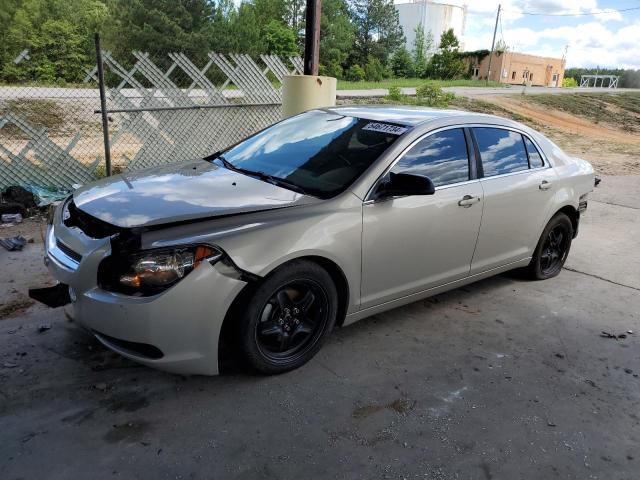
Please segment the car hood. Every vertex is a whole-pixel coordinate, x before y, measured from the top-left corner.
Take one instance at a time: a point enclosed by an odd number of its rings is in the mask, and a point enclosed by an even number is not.
[[[199,160],[173,164],[114,176],[75,190],[73,197],[76,207],[90,215],[115,226],[128,228],[141,227],[188,220],[280,208],[317,202],[317,198],[301,194],[225,168],[204,160]]]

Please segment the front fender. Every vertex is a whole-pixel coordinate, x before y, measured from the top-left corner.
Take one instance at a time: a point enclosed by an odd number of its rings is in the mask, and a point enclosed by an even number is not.
[[[347,313],[358,310],[361,275],[362,201],[354,195],[348,192],[334,199],[312,205],[287,208],[193,223],[144,233],[142,237],[143,248],[152,248],[185,243],[210,243],[223,249],[237,266],[243,270],[262,277],[287,261],[308,256],[317,256],[325,258],[336,264],[342,271],[349,286],[349,297]]]

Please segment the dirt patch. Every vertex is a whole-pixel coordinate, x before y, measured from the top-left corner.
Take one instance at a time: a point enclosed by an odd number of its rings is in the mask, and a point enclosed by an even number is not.
[[[43,256],[44,252],[43,245],[44,220],[41,216],[25,219],[22,223],[7,227],[0,227],[0,237],[11,237],[20,235],[34,242],[27,243],[22,251],[15,251],[9,252],[0,246],[0,271],[5,275],[0,275],[0,320],[18,315],[31,308],[36,308],[35,302],[28,298],[28,288],[33,287],[51,285],[53,281],[43,264]]]
[[[0,320],[10,317],[17,316],[21,314],[36,302],[18,293],[18,298],[10,301],[7,303],[0,306]]]
[[[352,418],[365,418],[371,415],[386,409],[394,411],[399,414],[403,414],[410,410],[413,406],[413,403],[406,399],[398,399],[386,405],[367,405],[356,408],[352,413]]]

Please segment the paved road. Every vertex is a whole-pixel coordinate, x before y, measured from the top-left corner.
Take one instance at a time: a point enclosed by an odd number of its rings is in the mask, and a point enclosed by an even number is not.
[[[505,95],[521,93],[524,87],[518,86],[511,86],[509,87],[497,88],[491,87],[487,88],[481,87],[444,87],[443,90],[461,96],[498,95]],[[539,87],[526,87],[526,93],[533,94],[590,93],[611,93],[640,92],[640,89],[624,89],[590,88],[561,88]],[[371,90],[341,90],[337,91],[338,98],[369,97],[380,97],[388,95],[388,89],[373,89]],[[401,88],[402,93],[408,95],[415,95],[416,88]]]
[[[15,99],[23,97],[32,98],[63,99],[83,99],[96,100],[100,98],[98,89],[80,88],[38,87],[16,87],[0,86],[0,100]],[[505,95],[523,92],[523,87],[515,86],[502,88],[466,87],[445,87],[443,90],[464,96],[493,95]],[[640,92],[640,89],[576,88],[527,87],[526,93],[549,93],[553,94],[568,93],[609,93]],[[388,95],[388,89],[369,89],[365,90],[337,90],[337,98],[370,97],[379,97]],[[239,90],[224,90],[224,96],[229,99],[241,97],[243,92]],[[122,89],[119,93],[134,99],[139,98],[139,93],[134,89]],[[203,90],[195,89],[189,93],[191,98],[198,98],[204,96]],[[416,89],[412,87],[400,89],[405,95],[415,95]]]
[[[140,367],[108,352],[65,318],[61,310],[31,310],[25,316],[0,320],[0,475],[1,479],[138,478],[289,478],[352,479],[395,478],[456,479],[560,478],[635,479],[640,471],[640,357],[640,258],[637,254],[640,235],[640,177],[605,177],[599,190],[593,194],[567,266],[559,277],[545,282],[526,282],[512,275],[503,275],[380,315],[335,332],[318,356],[302,369],[280,376],[258,378],[231,365],[224,376],[183,378]],[[8,256],[24,259],[19,268],[41,268],[39,245],[29,244],[23,254],[0,252],[0,265],[6,265]],[[618,340],[600,337],[603,330],[620,334],[632,329],[635,333]],[[52,329],[39,334],[37,326],[50,321]]]

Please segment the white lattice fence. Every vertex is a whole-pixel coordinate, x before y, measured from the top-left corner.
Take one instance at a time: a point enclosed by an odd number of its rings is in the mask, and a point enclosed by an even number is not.
[[[201,68],[182,53],[171,54],[163,69],[144,52],[133,52],[134,62],[127,68],[106,50],[103,54],[106,75],[111,86],[107,91],[112,163],[116,171],[134,170],[169,162],[201,157],[226,147],[279,120],[281,113],[281,83],[284,75],[301,74],[303,61],[299,58],[286,59],[264,55],[257,59],[241,54],[226,55],[211,53]],[[99,94],[95,84],[97,68],[86,74],[87,88],[0,87],[0,187],[29,184],[65,188],[90,181],[104,174],[104,150],[99,111]]]

